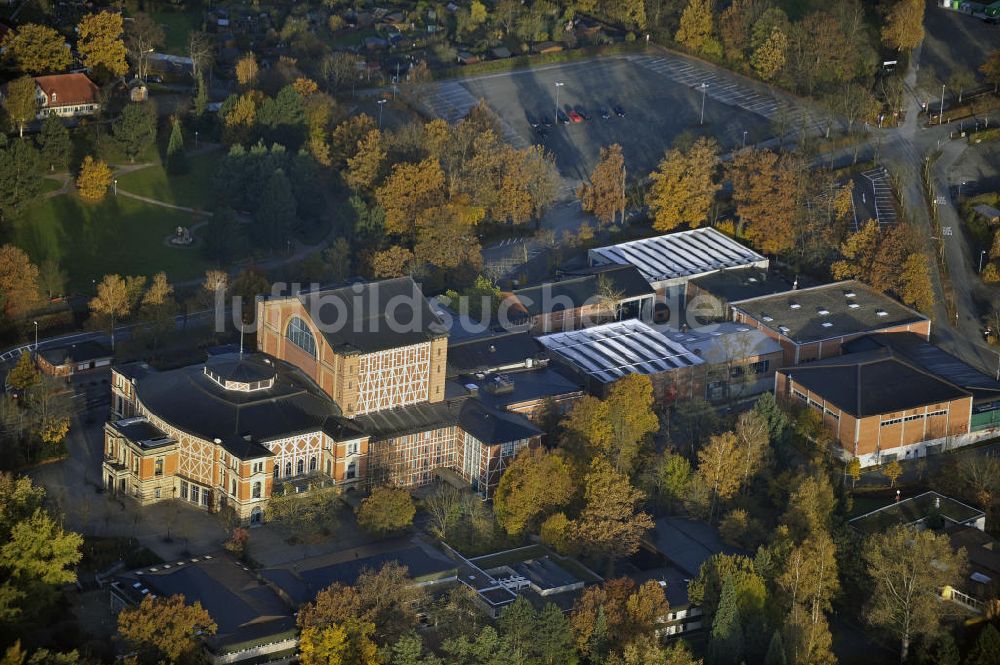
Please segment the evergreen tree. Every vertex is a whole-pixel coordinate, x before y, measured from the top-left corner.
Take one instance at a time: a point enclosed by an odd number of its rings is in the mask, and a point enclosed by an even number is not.
[[[184,142],[182,129],[180,120],[176,117],[172,119],[172,128],[168,143],[166,155],[166,168],[168,173],[175,175],[187,172],[189,168]]]
[[[1000,662],[1000,632],[991,624],[987,624],[986,628],[981,631],[973,647],[967,656],[965,663],[968,665],[991,665]]]
[[[613,643],[614,637],[609,630],[607,616],[603,606],[598,609],[593,630],[589,638],[587,651],[591,654],[596,655],[602,655],[607,654]]]
[[[235,213],[231,208],[225,207],[215,211],[214,215],[210,218],[201,235],[203,240],[202,250],[206,257],[223,265],[230,263],[234,259],[241,257],[245,249],[245,245],[243,233],[237,222]]]
[[[784,643],[779,630],[775,630],[772,636],[764,661],[764,665],[786,665],[787,661],[785,652]]]
[[[4,139],[0,146],[0,209],[5,217],[14,215],[22,204],[34,198],[40,191],[41,180],[38,175],[39,167],[39,159],[38,152],[29,141],[15,140],[8,145]]]
[[[49,115],[43,122],[36,140],[40,153],[42,165],[52,172],[65,170],[68,166],[71,149],[71,141],[69,132],[57,115]]]
[[[727,576],[722,586],[722,591],[717,609],[713,619],[708,658],[710,665],[739,665],[742,659],[744,649],[742,624],[738,593],[735,582],[731,576]]]
[[[155,111],[150,104],[131,103],[124,108],[121,115],[112,125],[112,131],[115,138],[131,163],[155,140],[156,132],[156,118]]]
[[[197,118],[201,119],[206,112],[209,99],[208,87],[202,74],[199,74],[197,78],[197,91],[193,101],[194,107],[194,112]]]
[[[567,617],[559,607],[552,603],[547,603],[537,615],[534,636],[534,649],[540,661],[547,665],[574,665],[577,661],[573,641],[572,627]]]
[[[289,181],[282,170],[278,169],[271,175],[263,192],[255,221],[255,230],[256,240],[266,247],[272,249],[280,248],[296,221],[296,204]]]
[[[297,213],[300,219],[314,219],[321,216],[324,212],[326,207],[326,198],[320,180],[318,165],[313,156],[307,151],[302,149],[290,160],[288,170],[295,200]]]

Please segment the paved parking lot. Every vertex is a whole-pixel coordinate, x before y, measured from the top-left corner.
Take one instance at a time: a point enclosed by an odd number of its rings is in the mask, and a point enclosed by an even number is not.
[[[862,179],[857,179],[855,195],[860,185],[862,201],[870,201],[870,206],[873,213],[872,217],[876,219],[881,227],[893,225],[897,222],[896,205],[895,197],[888,173],[884,167],[880,166],[862,173]]]
[[[566,194],[591,171],[602,147],[616,142],[622,145],[629,173],[643,176],[653,169],[680,133],[714,136],[728,150],[770,139],[779,120],[792,132],[804,123],[816,130],[818,121],[804,114],[797,104],[747,80],[683,56],[661,52],[654,55],[619,56],[474,77],[431,84],[421,94],[422,101],[432,114],[454,121],[463,116],[482,97],[500,116],[505,137],[518,148],[537,142],[552,150],[566,182]],[[530,124],[544,116],[555,120],[558,90],[558,108],[565,113],[582,109],[590,115],[590,121],[552,126],[543,137]],[[707,83],[704,93],[704,126],[700,122],[703,94],[700,84]],[[603,119],[598,110],[603,107],[612,111],[610,119]],[[626,112],[623,119],[612,112],[619,105]]]
[[[987,24],[980,20],[961,13],[940,7],[936,0],[926,0],[927,5],[925,17],[925,38],[920,52],[918,80],[924,95],[930,99],[939,99],[941,83],[947,83],[950,76],[956,69],[963,68],[973,73],[982,85],[982,77],[978,72],[978,68],[989,51],[1000,46],[1000,24]]]

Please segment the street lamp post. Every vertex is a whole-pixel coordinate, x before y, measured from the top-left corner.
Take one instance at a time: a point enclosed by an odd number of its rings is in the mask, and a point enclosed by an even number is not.
[[[198,147],[199,139],[199,134],[198,130],[195,130],[194,135],[195,133],[195,148],[197,151]]]
[[[117,178],[113,178],[113,189],[114,195],[116,198],[117,194]]]
[[[379,105],[379,129],[383,128],[382,127],[382,114],[384,105],[388,100],[382,99],[383,100],[378,100],[377,104]]]
[[[942,89],[940,106],[939,115],[939,125],[943,124],[943,108],[945,91],[946,85],[942,83]]]
[[[986,253],[986,250],[981,250],[980,256],[979,259],[979,268],[978,272],[982,274],[983,264],[983,259]]]
[[[743,130],[742,141],[742,143],[741,148],[745,148],[746,144],[747,134],[748,136],[748,130]]]
[[[33,321],[35,336],[35,342],[34,349],[37,354],[38,346],[38,325],[39,325],[37,320]]]
[[[556,90],[555,118],[555,121],[558,125],[559,121],[559,113],[560,107],[559,103],[560,89],[564,84],[564,82],[557,81],[554,83]]]
[[[700,125],[704,125],[704,120],[705,104],[708,85],[707,83],[703,82],[700,86],[703,94],[702,99],[700,119]]]

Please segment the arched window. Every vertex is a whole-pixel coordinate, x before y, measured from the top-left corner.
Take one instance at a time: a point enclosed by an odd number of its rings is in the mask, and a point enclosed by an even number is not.
[[[260,481],[258,481],[253,484],[252,489],[252,498],[258,499],[261,498],[262,486]]]
[[[292,317],[288,323],[286,330],[286,338],[315,358],[317,356],[315,338],[307,325],[300,317]]]
[[[234,478],[232,481],[231,489],[231,493],[235,498],[237,487],[236,481]]]
[[[273,467],[273,477],[278,479],[279,475],[279,471],[280,467],[279,464],[275,463]]]
[[[309,469],[311,473],[312,472],[316,471],[317,467],[317,460],[315,456],[310,457]]]
[[[262,512],[259,507],[255,507],[251,512],[250,517],[250,524],[257,524],[261,523],[262,519]]]
[[[352,479],[356,477],[356,462],[351,461],[347,468],[346,475],[346,479]]]
[[[297,470],[297,474],[300,475],[304,473],[304,461],[303,459],[299,459],[296,466]]]
[[[285,476],[287,477],[292,475],[292,467],[291,462],[287,462],[285,466]]]

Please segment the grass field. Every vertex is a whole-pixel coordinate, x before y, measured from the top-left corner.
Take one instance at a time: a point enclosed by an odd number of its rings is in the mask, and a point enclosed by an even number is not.
[[[150,275],[164,269],[172,282],[198,277],[209,266],[196,249],[167,247],[163,240],[179,226],[190,226],[198,220],[194,215],[147,204],[127,198],[108,196],[103,202],[96,204],[84,203],[76,195],[68,194],[42,200],[28,208],[14,223],[11,232],[13,242],[27,251],[34,262],[53,258],[67,274],[69,292],[85,292],[92,288],[92,280],[98,280],[108,273]]]
[[[152,13],[153,18],[164,27],[165,40],[164,52],[175,55],[186,55],[188,38],[191,33],[201,29],[200,8],[190,12],[170,11],[161,11]]]
[[[59,181],[53,179],[47,178],[41,178],[40,194],[44,194],[50,192],[58,190],[62,185]]]
[[[213,185],[214,177],[220,161],[224,155],[223,151],[214,151],[189,158],[190,171],[181,175],[168,175],[163,165],[156,165],[123,175],[118,180],[118,187],[132,193],[179,205],[201,209],[210,209],[214,191]]]

